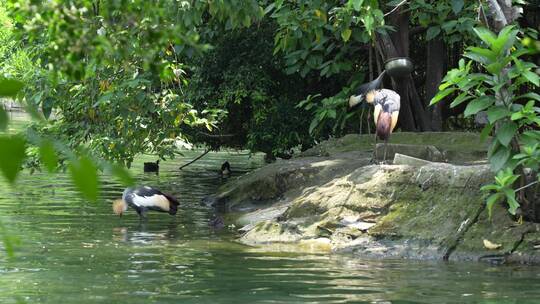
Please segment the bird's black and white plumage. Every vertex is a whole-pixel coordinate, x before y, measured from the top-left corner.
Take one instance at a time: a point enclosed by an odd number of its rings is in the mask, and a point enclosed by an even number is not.
[[[138,213],[140,217],[145,217],[146,212],[150,210],[162,212],[167,212],[171,215],[175,215],[177,212],[179,203],[177,199],[154,188],[147,186],[141,186],[143,187],[129,188],[124,190],[121,200],[116,200],[113,205],[113,211],[120,216],[127,210],[128,206],[132,207]]]
[[[380,89],[367,94],[366,101],[374,104],[374,120],[376,127],[376,135],[382,140],[387,140],[397,123],[399,115],[400,105],[400,96],[395,91],[386,89]]]
[[[400,95],[393,90],[385,89],[379,89],[382,83],[383,76],[385,75],[384,70],[376,79],[359,87],[357,91],[357,95],[350,96],[349,101],[349,106],[352,108],[359,104],[365,99],[366,102],[374,105],[374,120],[376,127],[376,137],[377,137],[386,142],[397,124],[399,115],[400,105]]]

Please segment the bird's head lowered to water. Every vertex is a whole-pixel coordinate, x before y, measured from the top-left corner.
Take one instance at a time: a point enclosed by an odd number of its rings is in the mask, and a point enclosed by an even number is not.
[[[113,210],[116,215],[120,216],[124,215],[122,214],[127,211],[128,205],[123,199],[115,199],[113,203]]]
[[[384,70],[376,79],[370,82],[364,84],[359,87],[356,91],[356,95],[350,96],[349,101],[349,107],[352,108],[361,103],[365,99],[369,103],[373,103],[375,90],[377,90],[381,86],[382,80],[385,74]]]

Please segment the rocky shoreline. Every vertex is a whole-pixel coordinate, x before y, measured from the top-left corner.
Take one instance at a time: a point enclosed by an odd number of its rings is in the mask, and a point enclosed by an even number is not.
[[[369,136],[352,135],[326,141],[290,160],[281,160],[228,182],[214,195],[204,200],[208,204],[235,214],[234,221],[241,233],[238,241],[250,245],[280,245],[292,247],[296,250],[317,251],[349,252],[362,257],[379,258],[401,258],[431,260],[462,260],[540,264],[540,225],[531,223],[517,224],[500,205],[494,206],[492,220],[488,219],[487,211],[479,189],[493,178],[485,159],[485,146],[480,144],[479,135],[472,133],[395,133],[387,152],[387,159],[396,159],[395,163],[380,165],[371,163],[373,138]],[[496,248],[487,249],[484,240],[491,242]]]

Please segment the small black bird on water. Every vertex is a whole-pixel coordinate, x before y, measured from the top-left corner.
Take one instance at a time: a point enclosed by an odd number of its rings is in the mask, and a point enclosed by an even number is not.
[[[376,127],[375,140],[375,145],[378,137],[385,142],[384,156],[383,161],[386,159],[386,145],[390,135],[397,124],[400,107],[400,98],[399,94],[392,90],[386,89],[377,89],[380,87],[385,71],[383,71],[376,79],[368,83],[361,85],[358,89],[356,94],[349,97],[349,107],[351,108],[361,103],[364,99],[369,103],[375,105],[374,110],[374,119]]]
[[[144,162],[144,166],[143,171],[147,173],[150,172],[159,172],[159,160],[155,161],[157,162]]]
[[[120,216],[127,210],[128,206],[132,207],[138,214],[142,218],[146,218],[146,212],[150,210],[162,212],[167,212],[171,215],[175,215],[178,209],[179,203],[177,199],[154,188],[147,186],[143,186],[141,187],[125,189],[122,196],[122,199],[115,200],[113,204],[113,209],[114,213]]]
[[[222,177],[229,177],[231,173],[231,170],[230,165],[228,161],[226,161],[222,164],[221,168],[220,173]]]

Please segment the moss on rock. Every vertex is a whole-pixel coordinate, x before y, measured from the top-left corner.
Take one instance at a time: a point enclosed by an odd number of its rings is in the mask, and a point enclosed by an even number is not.
[[[483,260],[491,256],[497,258],[503,256],[505,261],[540,262],[537,252],[540,248],[540,243],[535,243],[540,232],[539,226],[534,224],[517,225],[499,205],[494,213],[495,225],[489,220],[479,188],[493,178],[488,165],[464,165],[430,162],[416,166],[400,165],[372,165],[369,148],[373,137],[349,135],[339,139],[332,139],[304,153],[305,156],[286,161],[280,161],[250,173],[224,186],[211,201],[230,210],[244,210],[237,223],[243,225],[240,241],[250,245],[273,244],[294,244],[301,250],[327,250],[352,252],[360,256],[427,259]],[[470,159],[477,159],[482,152],[485,156],[485,148],[479,145],[478,135],[466,133],[399,133],[392,136],[393,141],[435,146],[446,155],[452,150],[455,156],[466,152]],[[502,244],[500,249],[489,251],[483,246],[483,239]]]

